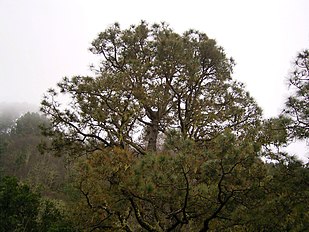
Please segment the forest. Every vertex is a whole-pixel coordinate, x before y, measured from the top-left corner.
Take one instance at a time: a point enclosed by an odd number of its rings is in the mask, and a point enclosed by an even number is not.
[[[202,32],[191,29],[179,35],[164,23],[150,25],[143,21],[124,30],[117,22],[99,34],[89,50],[101,59],[99,63],[92,66],[93,76],[81,76],[65,77],[45,93],[39,111],[23,106],[0,105],[0,231],[186,231],[309,231],[309,164],[286,152],[284,148],[297,140],[309,140],[309,50],[300,51],[294,60],[288,80],[289,96],[286,100],[284,109],[278,117],[264,119],[262,110],[246,90],[244,84],[232,78],[235,61],[226,55],[224,49]]]

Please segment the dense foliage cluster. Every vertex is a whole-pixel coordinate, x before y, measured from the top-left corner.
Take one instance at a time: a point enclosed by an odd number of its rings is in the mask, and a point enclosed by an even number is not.
[[[296,137],[302,139],[308,139],[309,135],[309,107],[308,109],[309,101],[309,50],[305,50],[300,52],[295,60],[294,69],[289,79],[289,83],[292,88],[293,93],[288,99],[286,103],[286,108],[284,112],[285,115],[292,119],[292,123],[290,129],[292,132],[292,137]]]
[[[177,34],[165,24],[157,24],[150,26],[144,22],[137,26],[132,26],[126,30],[121,30],[120,26],[116,24],[100,34],[97,39],[93,41],[91,51],[101,56],[102,60],[96,71],[96,77],[86,77],[78,76],[71,78],[65,78],[58,85],[58,90],[52,89],[42,102],[42,111],[50,116],[53,127],[50,133],[55,137],[54,149],[60,148],[61,153],[65,148],[70,148],[72,153],[116,146],[132,149],[141,154],[145,154],[149,151],[156,151],[159,146],[158,140],[171,130],[176,129],[185,138],[189,138],[197,142],[205,142],[219,135],[227,128],[231,128],[240,138],[249,132],[250,128],[255,127],[261,113],[255,102],[244,89],[242,84],[230,79],[234,61],[226,57],[222,48],[217,46],[215,41],[198,31],[190,30],[181,35]],[[71,98],[70,107],[64,108],[60,106],[57,98],[60,93],[66,94]]]
[[[65,219],[60,209],[51,201],[45,200],[38,194],[32,191],[29,186],[18,182],[17,178],[11,177],[4,177],[0,179],[0,231],[6,232],[15,231],[65,231],[73,231],[72,226]]]

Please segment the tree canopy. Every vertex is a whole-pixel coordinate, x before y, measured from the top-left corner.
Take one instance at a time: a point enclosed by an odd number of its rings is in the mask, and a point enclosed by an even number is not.
[[[160,137],[164,137],[170,130],[178,130],[184,138],[189,138],[197,142],[208,141],[222,133],[225,128],[231,128],[240,138],[248,133],[249,128],[254,127],[261,113],[255,102],[244,89],[243,84],[232,80],[231,75],[234,63],[232,59],[228,59],[225,54],[223,48],[219,47],[213,39],[209,39],[206,34],[191,29],[180,36],[164,23],[150,26],[145,21],[139,24],[123,31],[117,23],[101,33],[92,43],[91,51],[101,57],[101,62],[95,69],[95,77],[76,76],[71,78],[66,77],[58,85],[58,89],[51,89],[42,102],[42,111],[49,116],[53,126],[49,133],[55,135],[54,149],[68,147],[74,151],[87,150],[88,144],[93,149],[118,146],[131,148],[143,155],[148,151],[156,151],[159,146]],[[65,108],[60,106],[57,98],[60,93],[67,95],[70,99],[70,107]]]
[[[287,231],[304,231],[309,229],[308,186],[306,179],[309,175],[307,166],[280,150],[280,146],[287,145],[291,120],[295,122],[295,128],[304,126],[299,120],[299,114],[292,115],[288,105],[286,113],[292,118],[282,116],[263,121],[260,109],[241,83],[231,79],[234,61],[226,56],[224,50],[205,34],[195,30],[189,30],[180,35],[164,23],[150,25],[143,21],[124,30],[117,23],[106,29],[93,41],[90,51],[102,58],[99,64],[91,66],[95,75],[66,77],[55,88],[48,91],[43,100],[41,109],[51,121],[43,132],[49,137],[48,148],[58,155],[70,154],[73,158],[71,165],[71,182],[78,192],[73,194],[72,207],[75,225],[79,230],[102,231]],[[64,98],[69,104],[62,104]]]

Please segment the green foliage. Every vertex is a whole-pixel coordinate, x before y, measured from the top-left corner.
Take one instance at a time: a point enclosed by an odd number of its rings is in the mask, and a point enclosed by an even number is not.
[[[65,169],[64,168],[64,159],[57,159],[50,154],[47,153],[43,155],[39,153],[38,146],[43,141],[48,142],[48,139],[41,135],[40,125],[48,125],[48,121],[47,118],[37,113],[30,113],[28,112],[17,119],[14,126],[10,128],[10,131],[2,134],[0,134],[0,168],[4,175],[10,175],[15,176],[24,181],[26,181],[32,186],[40,189],[44,191],[44,194],[48,192],[49,194],[56,193],[64,182]]]
[[[214,40],[208,38],[206,34],[191,29],[180,36],[164,23],[150,26],[145,21],[139,24],[122,30],[117,23],[100,34],[92,43],[91,51],[101,56],[102,60],[95,70],[95,77],[88,77],[78,76],[70,78],[65,78],[58,84],[58,88],[49,91],[42,102],[42,111],[48,116],[52,123],[51,127],[46,129],[46,134],[54,137],[52,149],[60,154],[67,152],[75,156],[81,153],[104,147],[118,146],[133,149],[140,154],[158,150],[158,138],[165,136],[168,131],[176,128],[184,138],[189,138],[195,141],[207,141],[221,134],[226,128],[230,128],[240,137],[248,133],[249,129],[255,127],[260,117],[260,111],[255,102],[245,90],[243,84],[231,80],[231,74],[234,63],[232,59],[227,58],[222,48],[216,45]],[[63,107],[58,100],[60,94],[65,94],[70,97],[70,103],[68,107]],[[145,135],[143,139],[135,139],[142,130]]]
[[[41,133],[40,127],[46,125],[48,125],[49,122],[47,118],[37,113],[32,113],[28,112],[19,118],[18,118],[12,132],[10,133],[13,133],[17,135],[27,136],[34,135],[40,135]]]
[[[253,207],[246,211],[241,212],[242,215],[246,215],[245,220],[246,220],[247,228],[251,231],[258,231],[257,228],[264,231],[307,231],[309,228],[309,203],[308,199],[309,195],[308,181],[309,169],[299,161],[291,159],[286,163],[271,164],[267,167],[268,171],[268,176],[265,183],[263,185],[266,191],[261,192],[262,196],[260,200],[255,203]]]
[[[56,205],[50,201],[46,201],[41,198],[39,194],[32,192],[28,185],[18,182],[17,178],[6,176],[0,180],[0,231],[6,232],[11,231],[77,231],[72,229],[72,226],[64,216],[64,212],[59,209]]]
[[[291,121],[290,119],[283,116],[281,116],[277,118],[271,118],[265,121],[263,125],[263,130],[264,142],[270,144],[272,144],[278,147],[282,146],[286,144],[287,144],[289,136],[288,134],[287,127],[290,125]]]
[[[40,208],[40,212],[38,216],[39,227],[39,231],[58,232],[69,232],[78,231],[73,227],[73,223],[70,222],[66,210],[63,209],[65,206],[57,204],[57,202],[53,202],[50,200],[46,200],[41,204]]]
[[[291,129],[296,137],[307,138],[306,129],[306,77],[308,70],[307,53],[301,54],[297,63],[298,68],[290,82],[297,87],[296,96],[290,98],[285,115],[262,121],[260,108],[245,90],[243,84],[232,80],[231,75],[234,64],[233,60],[226,57],[224,50],[205,34],[194,30],[189,30],[181,35],[176,33],[165,23],[150,25],[143,21],[138,25],[123,29],[117,23],[98,35],[89,50],[103,58],[97,67],[93,66],[94,76],[65,78],[58,84],[56,89],[50,89],[42,102],[42,110],[51,122],[43,130],[49,138],[49,148],[58,155],[71,155],[71,182],[66,188],[71,198],[69,206],[72,211],[70,215],[79,230],[90,231],[269,231],[308,231],[308,167],[279,150],[288,143]],[[60,104],[61,94],[69,98],[69,105]],[[59,219],[41,214],[46,221]],[[26,125],[16,132],[31,131]],[[46,206],[46,212],[56,212],[53,207]],[[266,163],[261,159],[266,157]]]
[[[294,69],[289,79],[290,86],[292,86],[292,94],[288,99],[286,103],[286,107],[283,114],[294,120],[290,127],[292,132],[292,136],[298,138],[303,139],[307,139],[309,136],[309,107],[308,109],[309,101],[309,50],[305,50],[300,52],[296,58],[295,62]]]
[[[27,231],[36,230],[37,226],[36,219],[40,202],[39,201],[39,196],[36,194],[31,192],[28,186],[24,185],[18,183],[16,178],[9,177],[5,177],[1,180],[0,191],[0,204],[1,220],[0,231],[18,231],[25,230]]]
[[[260,184],[266,177],[267,173],[263,164],[257,157],[257,152],[251,142],[245,140],[237,141],[236,136],[227,131],[209,143],[207,147],[201,146],[176,136],[169,138],[169,148],[163,152],[159,152],[155,155],[150,154],[142,157],[137,157],[128,150],[113,149],[96,152],[86,159],[82,158],[77,168],[78,173],[76,181],[78,188],[85,199],[80,201],[76,209],[76,221],[79,221],[83,229],[119,230],[136,231],[144,230],[155,231],[190,231],[197,231],[201,229],[223,229],[227,227],[233,229],[238,221],[236,211],[241,204],[252,205],[253,197],[258,200],[260,196],[255,196],[256,192],[262,191]],[[186,149],[179,148],[186,145]]]
[[[6,136],[5,136],[1,134],[0,135],[0,157],[2,153],[6,151],[7,143],[6,138],[7,140]]]

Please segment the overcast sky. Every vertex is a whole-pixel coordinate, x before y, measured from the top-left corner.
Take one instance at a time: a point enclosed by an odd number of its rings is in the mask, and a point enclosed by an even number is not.
[[[248,90],[263,109],[265,117],[276,116],[282,110],[284,101],[288,94],[286,81],[292,62],[299,51],[309,47],[309,0],[201,0],[179,1],[158,0],[154,1],[138,0],[112,0],[108,1],[98,0],[0,0],[0,102],[24,102],[39,104],[44,93],[48,88],[53,87],[63,76],[82,75],[90,74],[89,65],[96,59],[88,50],[92,41],[98,33],[117,21],[125,28],[132,24],[138,24],[142,19],[151,23],[164,21],[169,23],[174,30],[181,33],[190,28],[196,29],[206,33],[210,38],[214,38],[237,63],[234,74],[235,78],[245,83]]]

